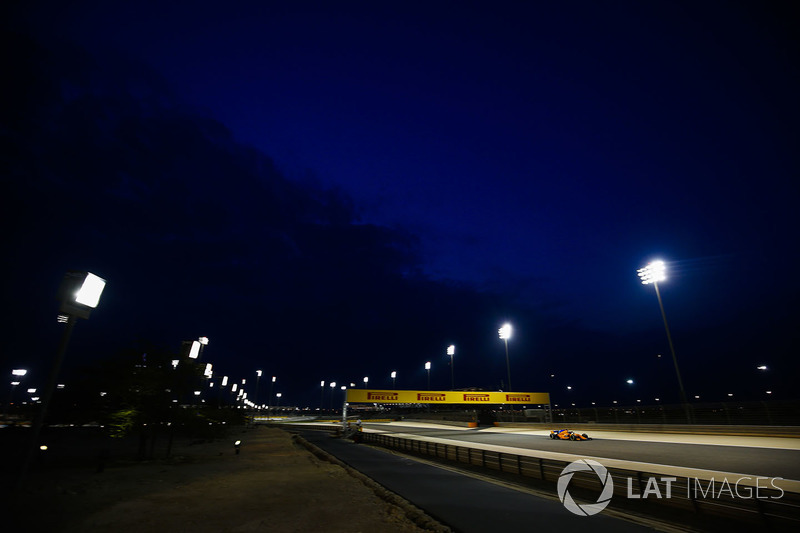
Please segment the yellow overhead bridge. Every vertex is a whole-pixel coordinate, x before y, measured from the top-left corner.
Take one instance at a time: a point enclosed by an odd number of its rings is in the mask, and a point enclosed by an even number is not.
[[[444,391],[392,390],[354,389],[347,389],[346,400],[349,403],[415,404],[419,403],[434,404],[496,404],[519,405],[546,404],[550,403],[549,393],[523,392],[492,392]]]

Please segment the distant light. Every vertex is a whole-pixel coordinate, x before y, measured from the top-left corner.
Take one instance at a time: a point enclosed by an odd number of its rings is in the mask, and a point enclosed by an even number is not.
[[[277,393],[276,396],[277,397],[279,398],[282,397],[282,393]]]
[[[335,388],[336,384],[336,382],[331,382],[330,385],[331,388]]]
[[[571,390],[572,388],[572,386],[567,386],[567,390]]]
[[[207,345],[209,342],[209,341],[208,337],[199,337],[198,342],[203,345]]]
[[[431,362],[426,362],[425,364],[425,368],[426,370],[430,370],[431,368]]]
[[[734,395],[732,393],[728,393],[728,397],[732,397]]]
[[[660,401],[660,399],[658,398],[653,399],[656,401]]]
[[[242,379],[242,385],[245,385],[246,383],[246,379]]]
[[[39,449],[42,451],[46,451],[48,450],[48,446],[46,445],[40,445]]]
[[[87,273],[86,277],[81,288],[77,293],[75,297],[75,301],[80,304],[85,305],[92,308],[96,308],[106,283],[105,280],[91,273]]]
[[[340,389],[344,391],[345,390],[348,388],[345,386],[341,386]]]
[[[179,363],[179,360],[177,359],[175,359],[171,361],[171,363],[174,369],[176,369]]]
[[[634,382],[634,380],[632,379],[628,379],[626,382],[629,384],[633,384]]]
[[[772,392],[773,391],[770,390],[766,391],[766,394],[772,394]]]
[[[649,263],[647,266],[637,270],[638,276],[640,277],[642,284],[648,284],[666,280],[665,267],[665,262],[658,260]]]
[[[499,332],[499,338],[508,340],[511,336],[512,329],[510,324],[506,323],[498,330]]]
[[[368,377],[364,377],[363,380],[363,381],[365,384],[368,383],[369,379]]]
[[[199,341],[192,341],[192,343],[188,357],[194,359],[198,358],[201,344]]]
[[[453,356],[455,352],[455,347],[454,345],[450,345],[447,349],[447,355]]]
[[[31,396],[31,400],[35,402],[39,400],[41,398],[37,396],[33,396],[32,398]]]
[[[325,386],[325,382],[323,379],[320,383],[320,386],[323,387]]]
[[[392,371],[390,376],[393,380],[394,378],[395,380],[397,373],[396,371]]]
[[[13,386],[17,386],[21,383],[18,381],[12,381],[11,384]]]
[[[19,376],[24,376],[26,375],[28,371],[25,369],[13,369],[12,371],[12,375]]]
[[[763,371],[768,369],[769,368],[765,365],[762,365],[757,367],[758,370],[762,370]]]
[[[353,384],[351,381],[350,386],[352,388],[356,386],[354,382]]]
[[[213,388],[214,386],[214,382],[209,382],[209,388]]]
[[[234,445],[236,446],[240,446],[241,444],[241,440],[236,440],[238,441],[235,441]]]
[[[38,390],[35,388],[29,388],[28,390],[27,388],[27,393],[33,394]]]
[[[63,389],[65,388],[65,384],[57,384],[57,389]]]
[[[236,392],[237,390],[237,384],[233,383],[235,384],[232,385],[231,392]]]
[[[211,363],[207,363],[205,368],[204,375],[205,376],[209,378],[211,378],[213,375],[212,368],[212,364]]]
[[[201,393],[201,391],[194,391],[194,395],[197,396],[199,396]]]
[[[274,376],[273,375],[272,380],[273,383],[276,382],[276,377]]]
[[[67,323],[69,319],[68,315],[60,314],[57,317],[57,323]]]
[[[221,385],[223,387],[227,386],[228,381],[228,377],[227,376],[223,376],[222,382]]]
[[[257,376],[258,377],[260,378],[262,374],[262,371],[261,370],[257,370],[256,372]]]
[[[107,392],[100,392],[100,396],[103,397],[105,397],[107,394]]]
[[[700,399],[700,396],[699,395],[695,395],[694,398],[696,399]]]

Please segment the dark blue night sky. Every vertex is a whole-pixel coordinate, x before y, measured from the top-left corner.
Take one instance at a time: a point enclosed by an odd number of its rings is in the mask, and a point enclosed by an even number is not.
[[[109,280],[107,292],[91,319],[78,325],[66,360],[65,379],[79,375],[83,364],[149,343],[177,350],[181,341],[208,335],[207,359],[230,376],[277,375],[288,403],[317,405],[320,380],[390,387],[389,372],[398,371],[398,388],[425,388],[424,361],[433,361],[432,387],[451,387],[445,347],[456,344],[456,387],[500,388],[506,374],[504,347],[496,331],[506,320],[515,327],[509,348],[514,389],[552,392],[556,402],[677,401],[677,384],[653,287],[640,285],[635,271],[656,257],[667,261],[670,277],[660,285],[687,393],[705,400],[796,398],[798,298],[798,85],[797,22],[789,3],[683,2],[142,2],[20,3],[5,8],[2,137],[5,242],[2,372],[26,365],[42,375],[58,341],[55,294],[65,270],[87,269]]]

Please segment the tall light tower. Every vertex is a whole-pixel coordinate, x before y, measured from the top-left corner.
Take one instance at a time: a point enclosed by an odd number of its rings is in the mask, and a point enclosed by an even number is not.
[[[321,380],[320,385],[321,389],[320,404],[320,411],[323,409],[324,393],[325,380]]]
[[[510,324],[506,323],[499,330],[499,338],[504,340],[505,344],[505,350],[507,363],[508,385],[508,390],[512,391],[511,381],[510,366],[508,351],[508,340],[511,335],[512,329]]]
[[[257,378],[257,382],[256,391],[254,397],[254,402],[257,406],[258,402],[259,387],[260,385],[260,379],[262,375],[262,370],[257,370],[256,372]]]
[[[58,292],[60,304],[58,321],[67,323],[62,333],[58,349],[51,368],[47,383],[42,393],[41,405],[33,424],[30,442],[27,453],[21,465],[18,483],[21,488],[29,467],[39,446],[38,441],[52,395],[56,388],[58,375],[67,349],[72,331],[78,319],[88,319],[93,309],[97,307],[106,284],[105,280],[92,273],[83,271],[70,271],[65,274]]]
[[[364,387],[365,388],[366,388],[368,384],[369,378],[365,376],[363,379]]]
[[[393,389],[395,389],[396,377],[397,373],[396,371],[392,371],[390,375],[391,378],[393,383]]]
[[[276,381],[276,376],[272,376],[271,382],[270,385],[270,392],[268,400],[268,420],[270,419],[271,401],[273,392],[273,388],[274,384]]]
[[[668,341],[675,369],[679,386],[681,399],[687,414],[687,421],[691,422],[691,418],[687,399],[681,377],[673,343],[658,286],[658,282],[666,279],[666,267],[664,262],[660,260],[649,262],[645,267],[637,270],[638,275],[641,280],[642,284],[653,284],[654,286],[663,320]]]
[[[425,367],[424,367],[427,372],[428,390],[430,390],[430,377],[431,361],[430,363],[429,361],[425,363]]]
[[[454,390],[454,361],[453,359],[455,351],[455,347],[454,345],[450,345],[447,349],[447,353],[450,357],[451,369],[451,390]]]

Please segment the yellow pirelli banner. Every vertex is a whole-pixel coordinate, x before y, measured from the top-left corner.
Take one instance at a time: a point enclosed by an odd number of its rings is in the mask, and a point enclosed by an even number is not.
[[[476,392],[454,391],[426,391],[404,390],[381,390],[359,389],[347,389],[347,403],[397,403],[412,404],[417,403],[440,404],[512,404],[517,405],[550,404],[549,393],[521,392]]]

